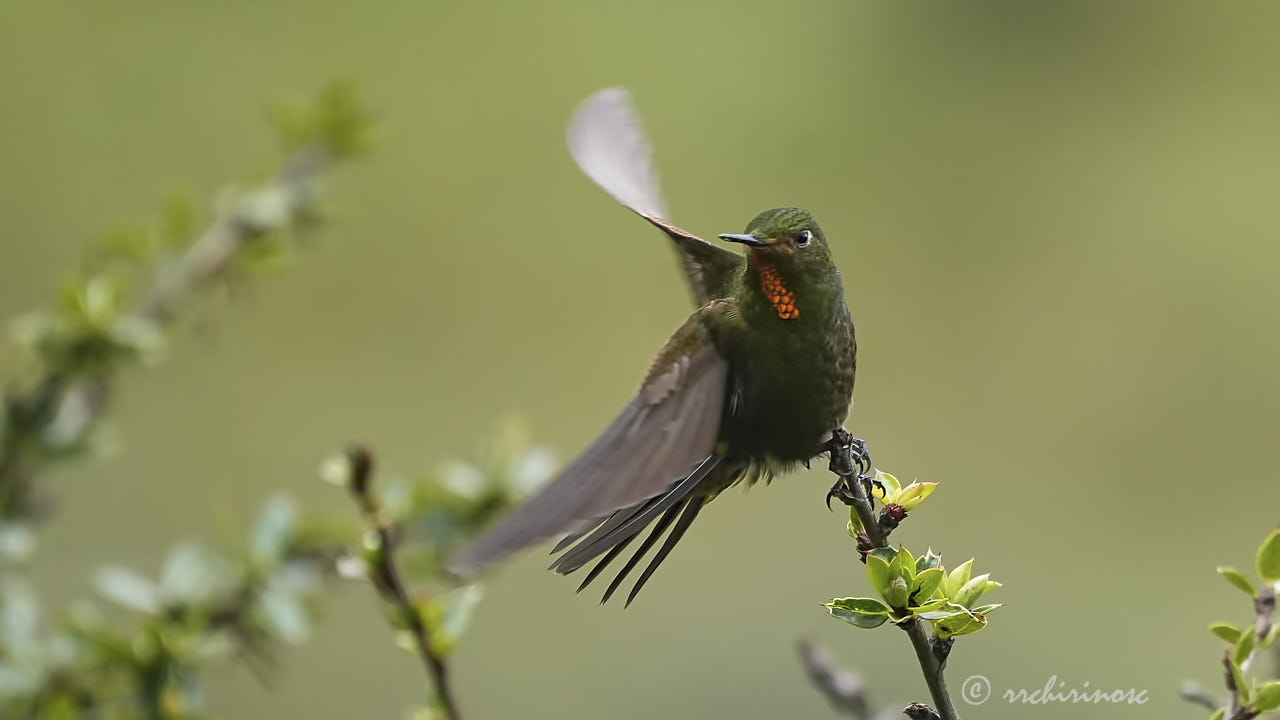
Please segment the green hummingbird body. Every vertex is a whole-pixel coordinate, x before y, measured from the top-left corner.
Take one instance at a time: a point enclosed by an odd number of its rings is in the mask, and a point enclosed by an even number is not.
[[[580,591],[650,528],[603,596],[606,601],[658,540],[666,538],[630,591],[628,605],[710,500],[735,483],[766,480],[823,452],[826,438],[843,423],[851,404],[856,365],[856,339],[841,280],[822,231],[808,211],[785,207],[760,213],[742,233],[719,236],[748,247],[744,256],[712,244],[667,222],[643,133],[622,90],[604,90],[587,100],[570,127],[570,149],[584,171],[625,205],[667,234],[680,254],[698,310],[677,330],[656,357],[635,397],[593,444],[541,491],[468,550],[453,566],[462,573],[556,535],[563,535],[552,568],[565,575],[595,560]]]
[[[728,294],[740,311],[740,326],[725,334],[722,347],[730,366],[731,386],[721,434],[731,455],[747,457],[765,467],[783,469],[818,455],[831,431],[843,423],[851,403],[856,363],[856,340],[839,273],[827,253],[819,228],[806,211],[780,208],[763,214],[747,228],[749,234],[764,222],[784,220],[815,233],[808,248],[775,251],[751,248]],[[793,311],[780,312],[769,291],[781,286],[792,294]],[[765,229],[764,237],[798,231],[782,227]],[[794,257],[801,251],[822,255],[810,262]]]

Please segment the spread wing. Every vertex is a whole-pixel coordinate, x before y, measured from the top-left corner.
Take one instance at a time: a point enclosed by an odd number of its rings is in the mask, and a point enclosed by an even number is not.
[[[725,303],[714,303],[693,314],[663,347],[638,393],[596,441],[537,494],[482,537],[453,564],[454,571],[466,574],[519,550],[567,532],[576,532],[575,540],[593,528],[597,531],[557,561],[557,570],[566,573],[597,556],[627,543],[654,518],[674,519],[673,509],[687,508],[686,498],[719,464],[720,458],[714,454],[725,397],[727,364],[711,340],[706,321],[724,310]]]
[[[567,140],[571,154],[583,172],[621,203],[660,229],[671,238],[682,258],[687,277],[698,305],[704,305],[712,299],[723,297],[733,272],[742,264],[741,256],[677,227],[666,220],[667,212],[660,190],[656,170],[651,160],[651,147],[626,91],[620,88],[607,88],[594,93],[575,112],[569,125]]]

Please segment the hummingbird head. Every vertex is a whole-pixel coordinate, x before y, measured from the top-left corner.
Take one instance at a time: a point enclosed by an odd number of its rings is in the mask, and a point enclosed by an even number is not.
[[[753,219],[742,234],[720,234],[720,239],[743,244],[748,248],[752,271],[759,279],[760,288],[783,319],[798,317],[806,300],[801,296],[809,296],[808,301],[814,301],[815,291],[829,286],[838,289],[840,284],[823,232],[810,213],[800,208],[778,208],[763,212]],[[819,297],[831,294],[818,292]]]
[[[809,266],[828,266],[831,261],[825,238],[820,227],[810,213],[800,208],[778,208],[763,212],[753,219],[742,234],[720,234],[721,239],[746,245],[753,255],[766,258],[784,267],[800,269]]]

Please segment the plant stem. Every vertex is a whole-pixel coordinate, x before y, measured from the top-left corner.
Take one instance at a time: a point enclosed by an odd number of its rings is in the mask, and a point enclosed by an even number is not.
[[[419,610],[410,597],[394,559],[398,529],[382,509],[372,489],[373,462],[371,453],[363,447],[353,446],[346,451],[351,471],[350,486],[352,493],[378,538],[377,552],[373,554],[373,564],[369,569],[369,575],[375,586],[386,601],[396,607],[414,640],[416,649],[431,682],[436,700],[446,720],[461,720],[461,715],[449,682],[447,665],[432,643],[430,631]]]
[[[865,491],[859,465],[854,456],[855,438],[846,430],[841,428],[834,431],[827,447],[831,453],[830,470],[840,478],[848,492],[841,495],[841,499],[854,509],[861,521],[869,548],[859,547],[864,554],[871,549],[888,546],[888,530],[881,525],[872,500]],[[943,673],[949,648],[935,644],[923,621],[916,618],[903,625],[914,647],[927,685],[942,720],[960,720],[947,690]],[[870,469],[869,459],[863,452],[861,460],[866,468]]]
[[[908,622],[904,627],[912,643],[937,712],[943,720],[960,720],[960,716],[952,703],[945,683],[944,672],[947,657],[945,653],[937,651],[926,628],[926,624],[917,618]]]

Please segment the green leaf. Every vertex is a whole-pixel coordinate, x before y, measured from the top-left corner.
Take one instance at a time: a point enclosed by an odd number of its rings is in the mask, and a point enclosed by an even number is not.
[[[1224,720],[1226,711],[1225,708],[1218,708],[1211,717],[1210,720]]]
[[[1210,632],[1233,646],[1239,641],[1243,632],[1241,629],[1229,623],[1221,622],[1211,624],[1209,627]]]
[[[1251,581],[1241,572],[1234,568],[1221,566],[1216,569],[1227,581],[1252,597],[1257,595],[1257,591]]]
[[[895,575],[889,579],[888,585],[885,591],[882,595],[889,606],[896,609],[903,609],[909,604],[910,586],[908,580],[904,577],[900,575]]]
[[[891,563],[896,557],[899,552],[895,549],[887,547],[881,547],[871,550],[869,554],[879,557],[887,563]]]
[[[892,575],[902,577],[906,582],[909,589],[914,585],[916,562],[914,557],[906,547],[900,547],[899,552],[890,566],[890,571]]]
[[[930,547],[924,556],[918,557],[916,561],[916,569],[918,574],[923,571],[933,568],[941,568],[941,556],[934,553]]]
[[[873,494],[879,494],[882,499],[901,490],[901,485],[898,479],[893,475],[876,470],[875,473],[875,480],[878,485],[873,485]],[[878,493],[878,486],[884,487],[884,493]]]
[[[1273,625],[1265,637],[1259,640],[1259,646],[1263,648],[1270,648],[1280,636],[1280,625]]]
[[[1261,713],[1280,709],[1280,681],[1271,681],[1259,685],[1255,690],[1254,709]]]
[[[887,589],[891,574],[890,567],[890,563],[878,554],[872,551],[867,557],[866,567],[868,575],[868,579],[873,590],[883,596]]]
[[[948,598],[953,598],[970,579],[973,565],[973,559],[970,559],[950,572],[947,578],[941,586],[943,595]]]
[[[887,620],[890,609],[878,600],[871,598],[838,598],[824,605],[832,616],[843,620],[854,626],[867,629],[871,629],[880,626]]]
[[[913,583],[912,596],[916,602],[922,602],[932,597],[935,591],[946,577],[940,568],[934,567],[917,573]]]
[[[930,621],[936,621],[964,615],[969,616],[970,612],[962,606],[953,603],[943,602],[942,606],[937,609],[915,613],[921,618]]]
[[[951,600],[965,607],[972,607],[981,596],[990,590],[1001,587],[999,583],[989,579],[989,574],[983,574],[970,580],[962,586]]]
[[[1234,646],[1233,657],[1235,664],[1242,665],[1248,658],[1253,651],[1256,643],[1256,632],[1254,628],[1250,627],[1243,634]]]
[[[937,621],[934,625],[936,634],[943,639],[974,633],[984,628],[988,622],[984,617],[967,612]]]
[[[1258,551],[1256,558],[1256,568],[1259,575],[1270,584],[1280,581],[1280,528],[1270,534],[1263,542]]]
[[[905,488],[893,498],[893,502],[901,506],[908,511],[912,511],[922,503],[937,487],[939,483],[933,482],[913,482]]]
[[[912,614],[919,614],[925,612],[933,611],[943,607],[950,602],[945,598],[935,598],[907,608]]]

